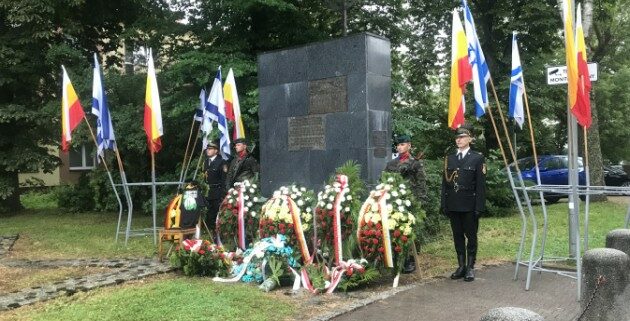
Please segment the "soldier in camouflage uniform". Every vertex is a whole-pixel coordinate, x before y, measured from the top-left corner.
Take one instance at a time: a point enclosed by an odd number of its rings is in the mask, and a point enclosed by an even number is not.
[[[384,171],[400,173],[402,177],[408,181],[412,191],[416,198],[423,204],[427,201],[426,184],[426,177],[424,167],[422,160],[418,160],[413,157],[410,152],[411,148],[410,136],[404,135],[397,138],[397,145],[396,149],[399,154],[397,158],[388,162]],[[411,256],[406,259],[403,271],[406,273],[412,273],[415,269],[415,263],[414,258]]]
[[[227,190],[233,187],[234,183],[254,179],[259,172],[259,165],[255,158],[247,152],[247,141],[243,138],[239,138],[234,141],[234,143],[236,154],[229,165],[229,167],[226,178],[226,186]]]

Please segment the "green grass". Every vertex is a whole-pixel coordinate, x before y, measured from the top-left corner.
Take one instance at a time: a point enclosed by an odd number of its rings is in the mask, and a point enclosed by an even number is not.
[[[479,242],[478,257],[478,262],[514,261],[518,250],[520,239],[522,222],[520,216],[516,214],[511,216],[502,218],[481,218],[478,237]],[[627,205],[610,202],[590,203],[589,220],[589,248],[604,247],[606,234],[611,230],[623,227]],[[545,250],[545,257],[567,257],[569,253],[568,232],[568,215],[567,202],[547,206],[549,219],[547,239]],[[454,262],[455,258],[450,229],[447,227],[436,241],[423,246],[423,251],[431,255]],[[539,228],[539,243],[542,229],[542,210],[541,206],[534,206]],[[525,243],[523,259],[527,260],[529,257],[531,242],[530,236]],[[528,235],[532,236],[531,220],[528,220]],[[583,223],[583,207],[584,203],[580,203],[581,209],[580,222]]]
[[[242,284],[222,284],[213,282],[206,278],[188,278],[171,276],[164,279],[153,280],[148,283],[105,288],[67,298],[55,300],[51,303],[28,309],[21,309],[11,312],[0,319],[13,320],[129,320],[153,320],[184,320],[188,321],[201,320],[282,320],[292,316],[297,307],[287,299],[277,295],[267,294],[250,285]]]
[[[43,209],[39,210],[27,210],[9,217],[3,217],[0,226],[0,235],[20,234],[20,238],[13,249],[14,255],[23,258],[37,259],[44,258],[72,258],[152,256],[156,250],[152,236],[134,237],[130,239],[128,246],[124,247],[124,235],[120,236],[118,243],[115,242],[116,226],[118,217],[117,213],[67,213],[59,209]],[[152,226],[151,218],[141,215],[136,215],[133,219],[133,228],[144,228]]]
[[[23,206],[27,209],[49,209],[57,207],[57,200],[55,195],[52,190],[48,190],[44,191],[30,191],[25,193],[21,195],[20,199]]]

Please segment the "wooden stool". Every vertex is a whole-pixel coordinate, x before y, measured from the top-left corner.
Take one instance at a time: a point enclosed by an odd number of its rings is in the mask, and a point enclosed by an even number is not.
[[[162,229],[159,231],[158,252],[158,257],[160,262],[164,261],[163,260],[163,242],[172,242],[166,255],[168,256],[173,247],[177,243],[181,243],[183,239],[187,236],[194,236],[196,232],[196,228],[194,226],[193,228],[183,229],[179,228],[171,229]]]

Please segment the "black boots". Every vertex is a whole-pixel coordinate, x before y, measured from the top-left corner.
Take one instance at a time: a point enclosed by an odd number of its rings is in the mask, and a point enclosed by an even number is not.
[[[463,278],[467,274],[467,270],[465,266],[466,260],[466,256],[464,255],[458,255],[458,267],[455,272],[451,274],[451,279],[459,279]]]
[[[466,270],[466,272],[464,277],[464,281],[469,282],[474,281],[475,277],[474,273],[474,269],[475,259],[476,259],[475,255],[469,255]]]
[[[405,260],[405,262],[403,268],[403,273],[408,274],[414,272],[416,269],[415,260],[413,256],[411,255],[409,255]]]

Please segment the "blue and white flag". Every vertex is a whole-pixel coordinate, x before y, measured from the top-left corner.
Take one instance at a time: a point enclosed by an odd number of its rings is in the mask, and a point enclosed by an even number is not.
[[[97,116],[97,131],[96,135],[97,147],[97,155],[104,156],[104,149],[110,149],[114,150],[116,147],[115,137],[106,97],[104,85],[102,80],[101,73],[96,52],[94,56],[93,83],[93,90],[92,113]]]
[[[199,94],[200,103],[198,107],[196,108],[194,116],[194,121],[201,122],[203,121],[203,115],[205,108],[206,101],[205,90],[201,88],[200,96]]]
[[[219,67],[218,71],[213,83],[206,105],[206,112],[211,120],[217,123],[220,134],[220,151],[223,159],[227,159],[230,154],[230,138],[225,109],[225,103],[223,97],[223,89],[221,81],[222,78],[221,73],[221,68]],[[204,150],[207,145],[207,141],[204,141]]]
[[[508,116],[514,119],[522,130],[524,120],[523,105],[524,83],[523,74],[517,42],[516,36],[516,32],[513,33],[512,48],[512,63],[510,84],[509,97],[509,107]]]
[[[489,69],[477,35],[473,18],[470,10],[467,5],[466,0],[462,0],[464,8],[465,25],[465,29],[468,46],[468,51],[469,61],[472,66],[472,71],[476,117],[479,118],[485,114],[485,108],[488,104],[487,82],[489,81],[490,77]]]

